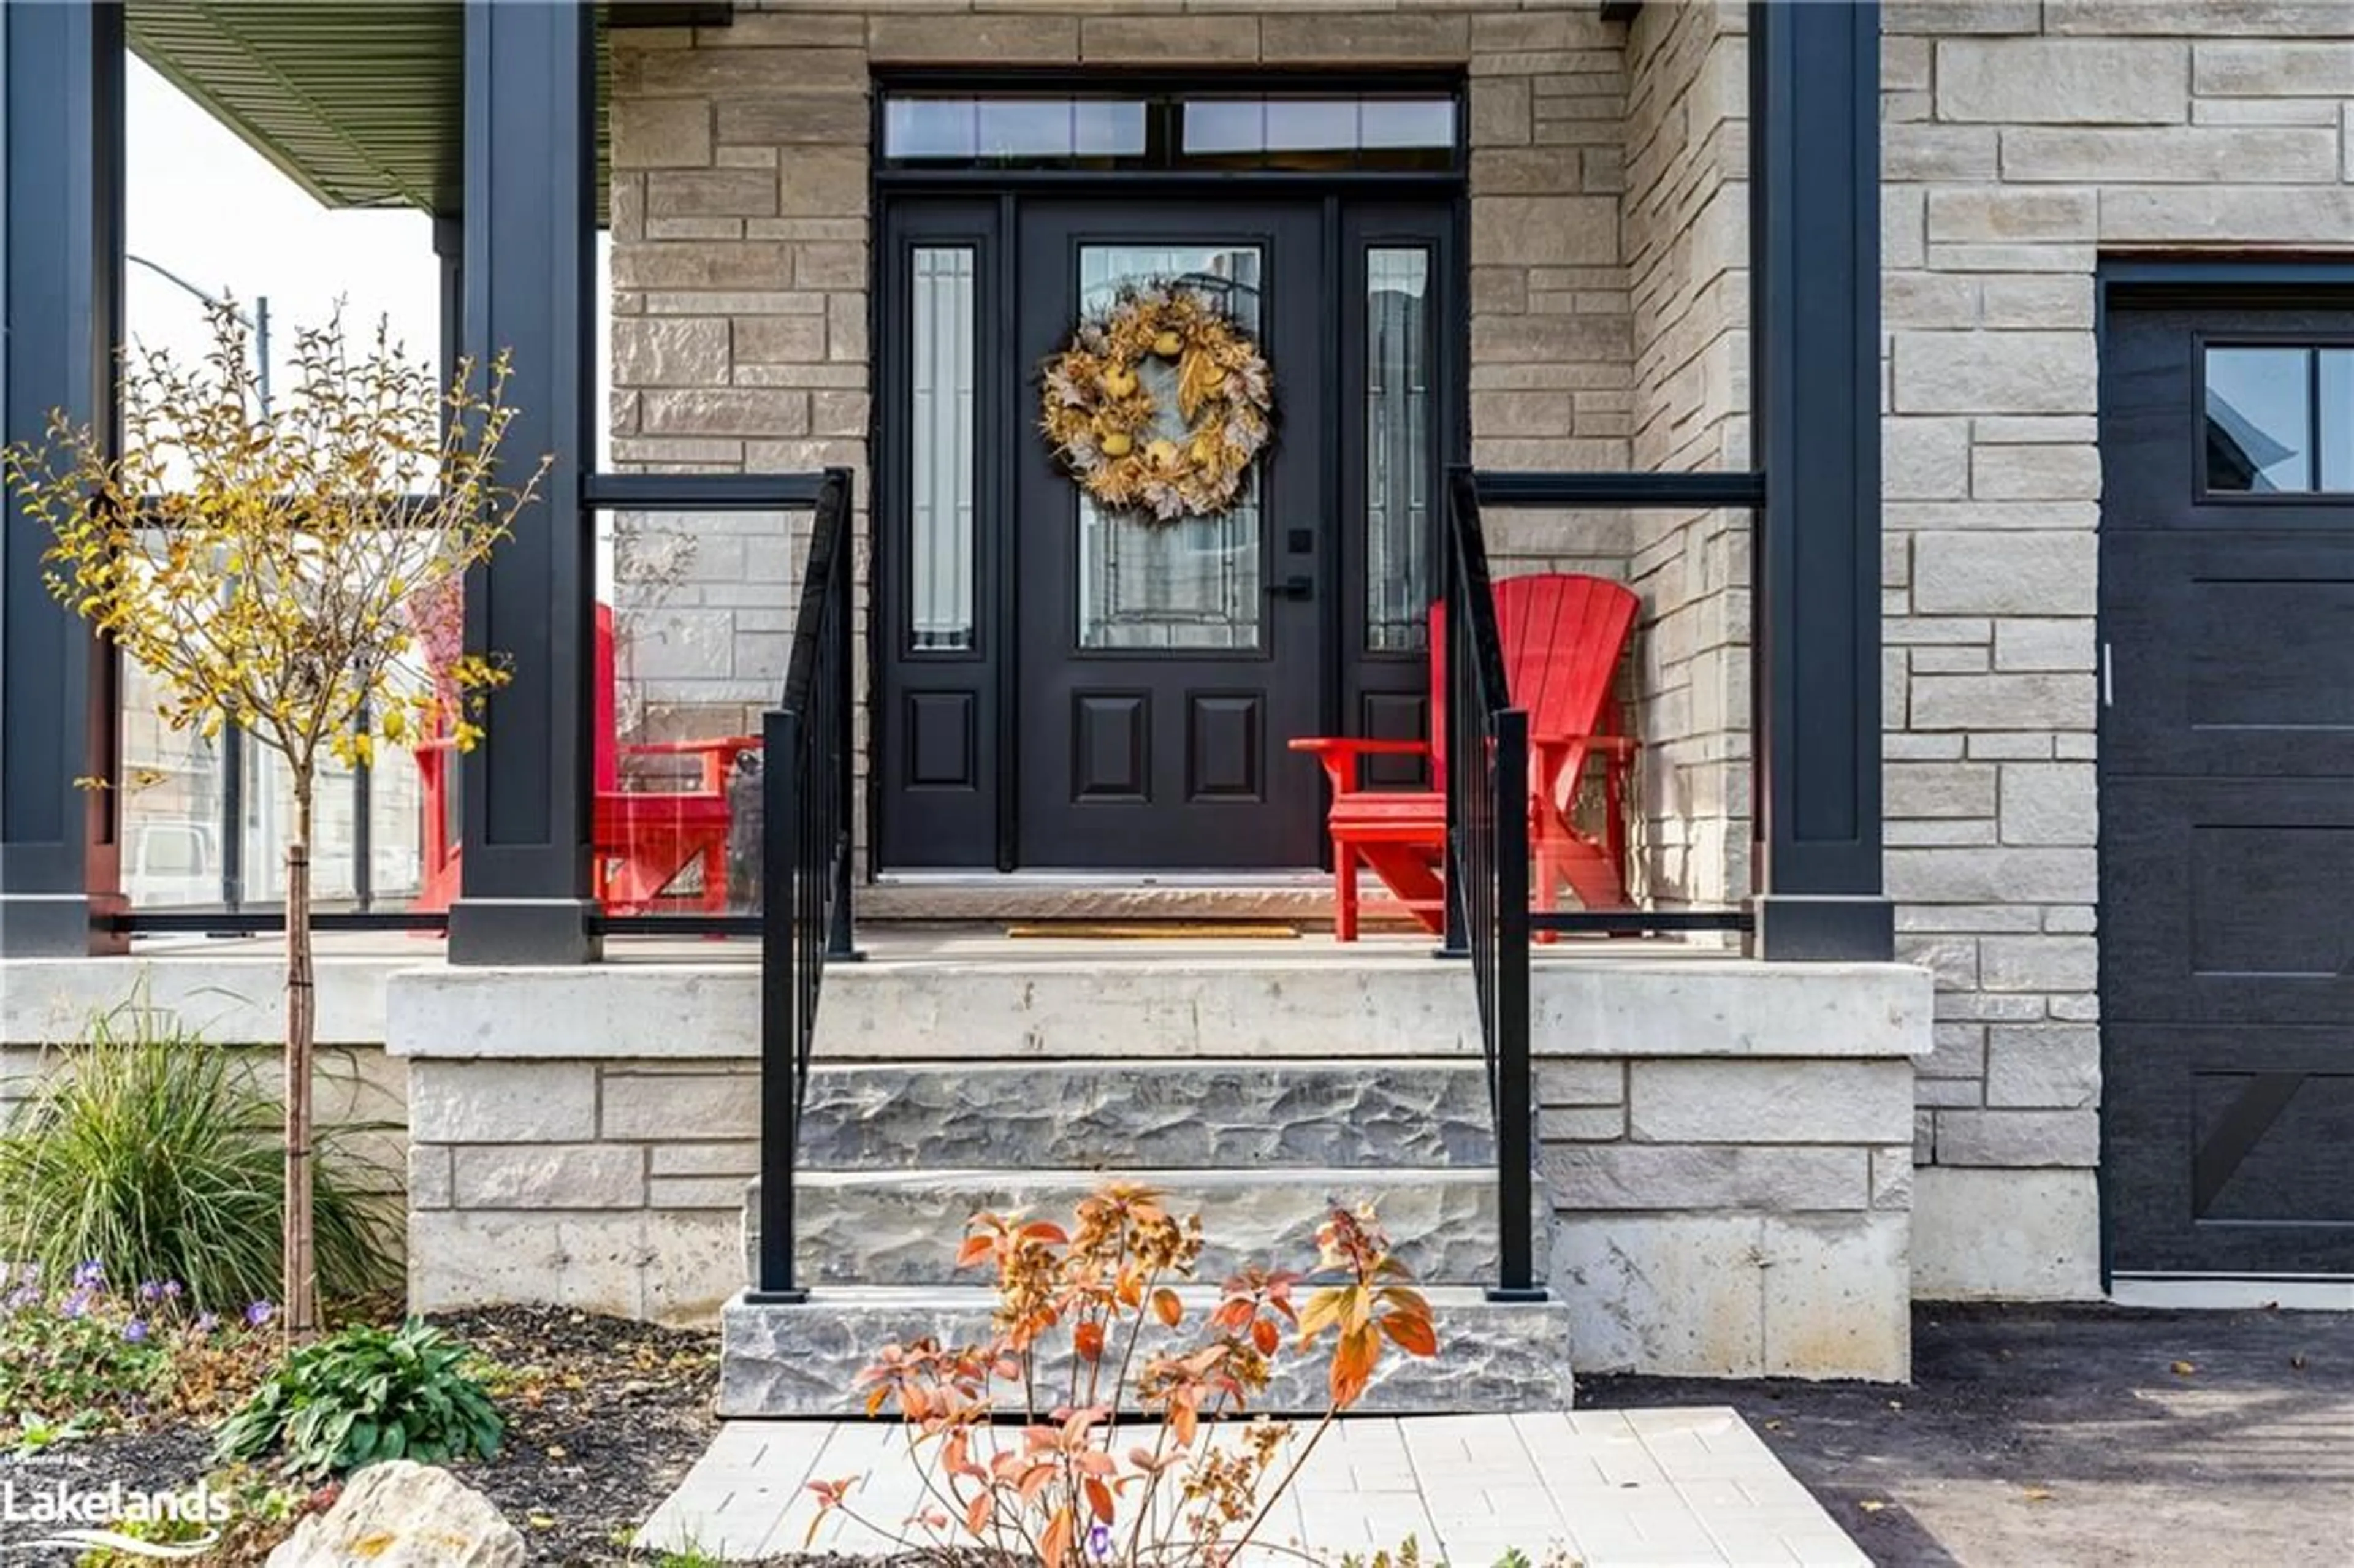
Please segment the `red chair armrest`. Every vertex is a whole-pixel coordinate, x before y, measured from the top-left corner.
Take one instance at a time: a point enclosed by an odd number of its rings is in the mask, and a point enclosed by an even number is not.
[[[619,748],[626,755],[685,755],[709,753],[732,758],[745,751],[759,749],[763,744],[762,737],[739,736],[658,742],[626,743]]]
[[[1323,767],[1336,796],[1358,792],[1357,766],[1360,758],[1369,756],[1402,756],[1426,758],[1429,754],[1428,745],[1423,741],[1354,737],[1295,737],[1288,742],[1290,750],[1315,756]]]
[[[726,788],[726,774],[742,753],[760,749],[764,742],[760,736],[738,736],[624,744],[617,748],[621,756],[701,756],[704,759],[702,784],[704,790],[716,792]]]

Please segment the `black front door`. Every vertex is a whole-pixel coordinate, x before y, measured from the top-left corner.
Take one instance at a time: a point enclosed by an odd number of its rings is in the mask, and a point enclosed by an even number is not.
[[[1437,474],[1460,431],[1457,349],[1442,334],[1459,308],[1449,201],[1204,196],[1196,189],[1150,199],[1105,187],[1097,194],[903,196],[885,207],[877,270],[884,303],[877,365],[876,845],[883,870],[1247,872],[1313,868],[1323,856],[1321,771],[1286,746],[1292,736],[1337,733],[1417,738],[1426,732],[1426,615],[1436,585]],[[1082,315],[1140,280],[1182,281],[1219,299],[1267,359],[1274,383],[1276,432],[1235,508],[1166,524],[1099,508],[1058,465],[1039,430],[1040,364],[1065,344]],[[1370,782],[1412,787],[1419,771],[1394,762]]]
[[[1158,281],[1184,282],[1219,300],[1274,367],[1282,424],[1237,505],[1221,515],[1169,521],[1101,508],[1055,465],[1043,440],[1023,443],[1015,497],[1018,620],[1019,862],[1025,867],[1218,869],[1314,866],[1318,857],[1318,775],[1285,751],[1285,740],[1319,730],[1325,673],[1318,615],[1330,503],[1317,458],[1325,390],[1318,373],[1321,235],[1316,208],[1300,206],[1056,204],[1026,207],[1019,239],[1023,268],[1015,337],[1019,363],[1034,366],[1064,344],[1080,316],[1108,308],[1124,287]]]
[[[2123,1273],[2354,1274],[2354,925],[2345,916],[2354,880],[2354,308],[2186,306],[2179,301],[2111,310],[2104,354],[2101,429],[2105,482],[2100,570],[2105,694],[2099,749],[2105,1193],[2113,1270]]]

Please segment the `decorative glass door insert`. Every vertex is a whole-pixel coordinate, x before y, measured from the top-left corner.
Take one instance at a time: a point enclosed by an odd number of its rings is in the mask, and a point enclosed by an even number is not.
[[[1263,646],[1262,523],[1258,484],[1254,473],[1236,505],[1222,515],[1162,522],[1131,512],[1106,512],[1082,492],[1078,500],[1077,645],[1084,650],[1257,650]],[[1242,333],[1257,340],[1262,334],[1263,252],[1257,246],[1089,245],[1079,247],[1080,310],[1090,314],[1113,306],[1124,288],[1154,282],[1177,283],[1204,293],[1223,305]],[[1182,443],[1188,435],[1178,408],[1175,366],[1170,361],[1148,357],[1139,373],[1156,407],[1154,436]]]

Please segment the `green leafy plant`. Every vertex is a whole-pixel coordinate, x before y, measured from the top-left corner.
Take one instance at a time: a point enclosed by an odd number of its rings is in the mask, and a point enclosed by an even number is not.
[[[95,1259],[110,1280],[180,1280],[194,1307],[233,1315],[258,1300],[278,1300],[284,1194],[282,1112],[249,1060],[198,1035],[173,1015],[134,1001],[90,1021],[80,1046],[60,1060],[0,1136],[0,1258],[35,1264],[54,1280]],[[320,1277],[330,1295],[349,1296],[388,1286],[396,1278],[387,1202],[359,1180],[370,1171],[351,1140],[373,1128],[345,1124],[316,1136],[315,1220]]]
[[[397,1330],[354,1326],[298,1350],[218,1431],[216,1456],[219,1462],[254,1462],[282,1449],[285,1470],[300,1477],[345,1476],[371,1463],[401,1457],[433,1465],[465,1457],[493,1457],[499,1449],[504,1425],[488,1393],[465,1368],[469,1351],[437,1330],[412,1319]]]
[[[8,1288],[0,1295],[0,1447],[36,1452],[117,1425],[143,1425],[205,1413],[251,1386],[274,1347],[274,1336],[262,1331],[274,1309],[260,1301],[227,1324],[215,1314],[190,1311],[185,1289],[175,1281],[147,1281],[128,1288],[111,1286],[101,1264],[88,1259],[65,1276],[45,1276],[37,1266],[27,1266],[0,1279]]]
[[[857,1380],[871,1416],[891,1408],[900,1418],[924,1499],[904,1531],[860,1513],[851,1495],[861,1476],[808,1482],[818,1502],[811,1542],[833,1511],[926,1557],[966,1552],[1060,1568],[1110,1564],[1216,1568],[1242,1555],[1341,1413],[1361,1400],[1390,1351],[1427,1358],[1439,1352],[1430,1307],[1371,1213],[1332,1206],[1317,1233],[1319,1257],[1310,1275],[1251,1266],[1226,1280],[1193,1326],[1174,1283],[1193,1277],[1204,1244],[1198,1215],[1178,1219],[1156,1191],[1116,1182],[1078,1203],[1072,1226],[984,1213],[972,1218],[958,1262],[995,1272],[994,1336],[984,1343],[948,1348],[930,1339],[887,1346]],[[1244,1416],[1272,1383],[1283,1349],[1315,1350],[1330,1340],[1324,1411],[1296,1446],[1288,1425]],[[996,1416],[1020,1414],[1023,1425],[997,1425]]]
[[[28,1414],[18,1419],[13,1453],[20,1460],[28,1460],[51,1449],[84,1440],[97,1433],[99,1421],[95,1412],[82,1411],[64,1420],[50,1420]]]

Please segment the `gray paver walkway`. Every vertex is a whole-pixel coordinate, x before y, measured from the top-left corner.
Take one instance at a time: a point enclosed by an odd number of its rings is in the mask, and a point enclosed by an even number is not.
[[[1484,1568],[1515,1548],[1537,1564],[1557,1551],[1593,1568],[1641,1564],[1706,1568],[1725,1564],[1847,1568],[1868,1560],[1733,1410],[1701,1408],[1363,1419],[1342,1422],[1314,1453],[1274,1520],[1263,1561],[1296,1561],[1300,1551],[1326,1560],[1416,1541],[1426,1561]],[[865,1518],[888,1525],[915,1512],[920,1482],[905,1456],[905,1428],[885,1422],[742,1422],[726,1425],[713,1447],[639,1534],[645,1551],[696,1549],[727,1562],[756,1562],[801,1550],[816,1512],[806,1482],[865,1475],[851,1503]],[[820,1529],[813,1549],[848,1553],[883,1552],[890,1542],[837,1515]]]

